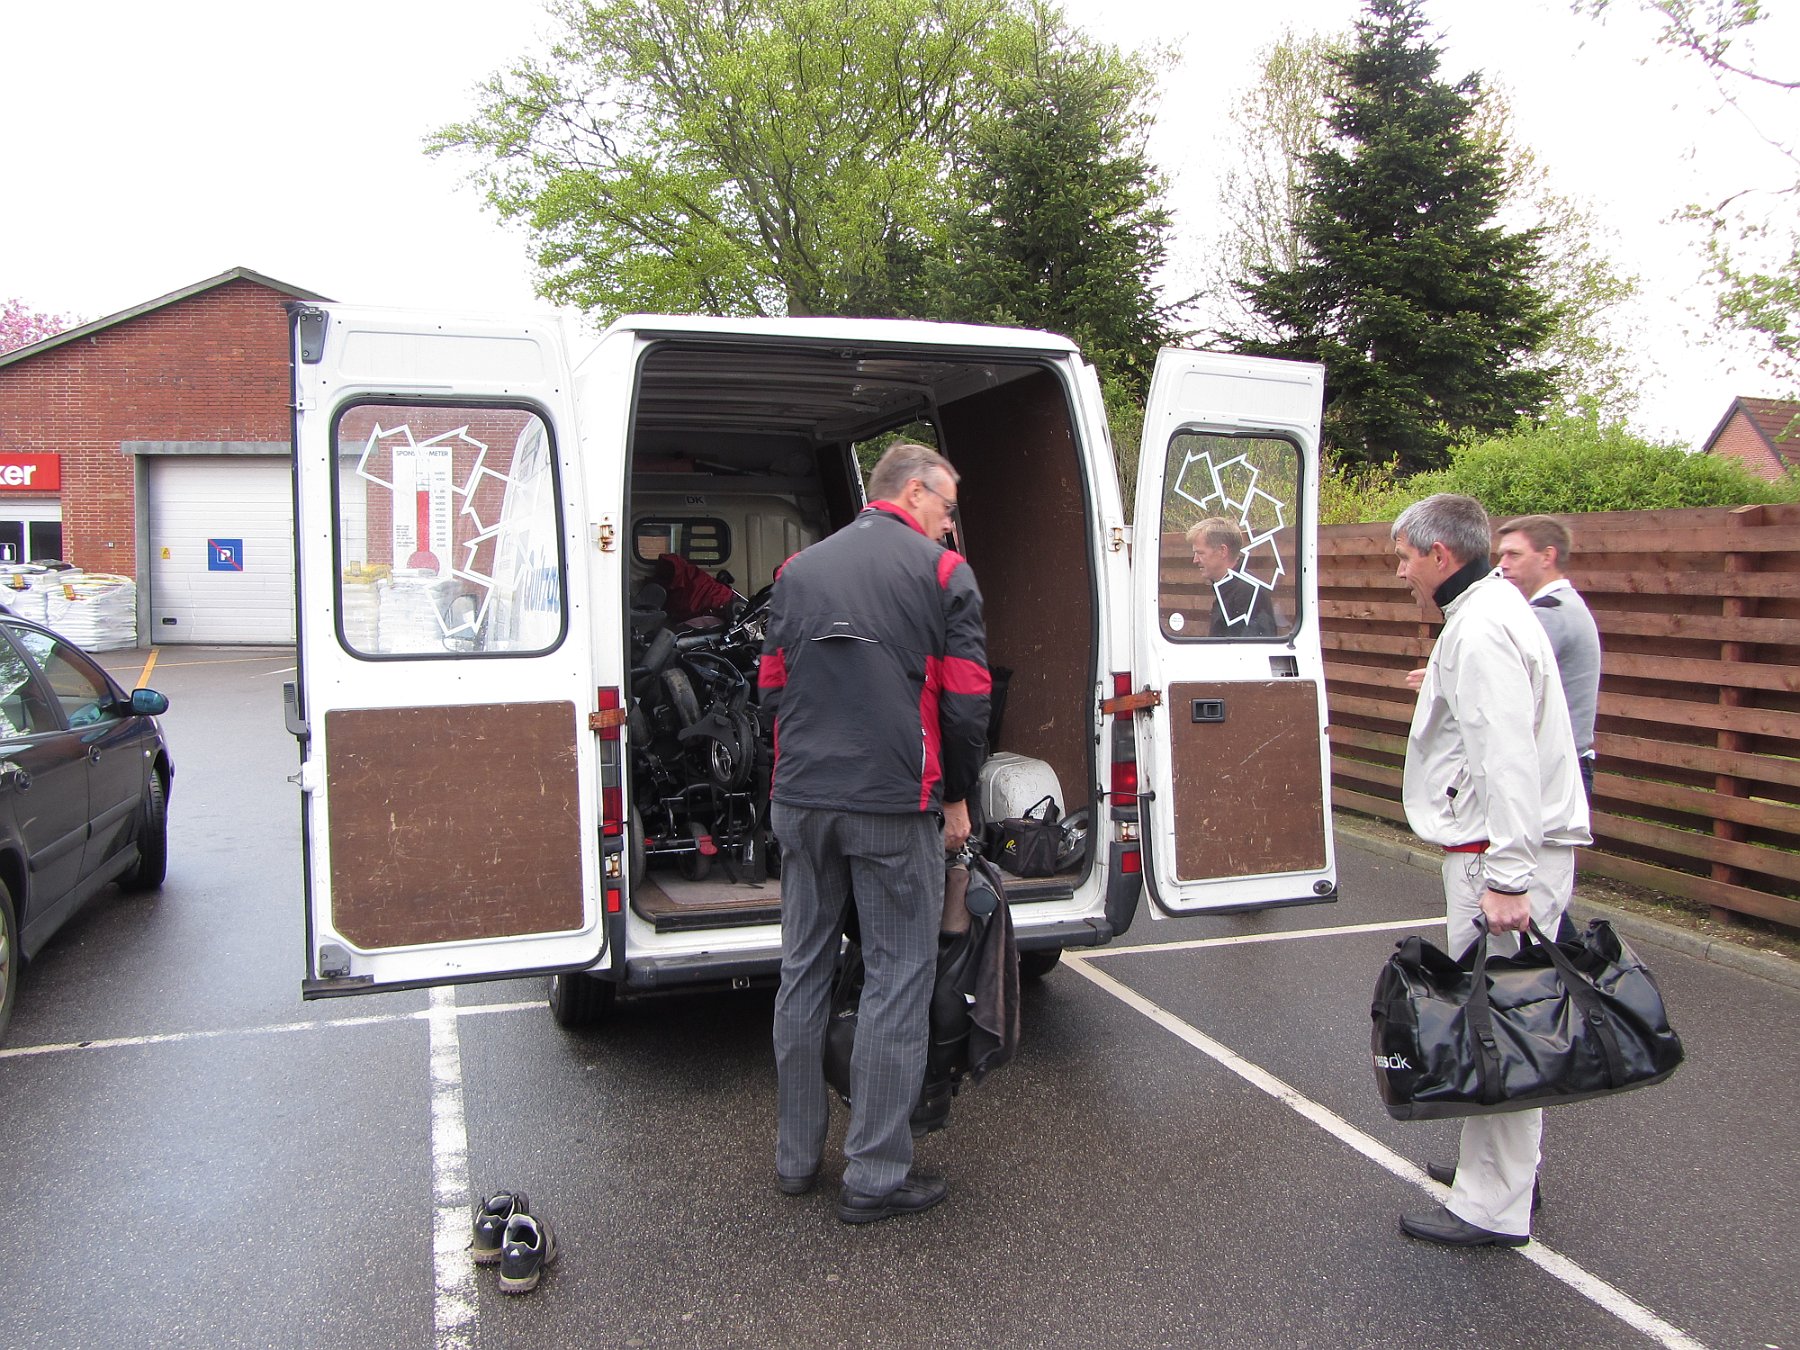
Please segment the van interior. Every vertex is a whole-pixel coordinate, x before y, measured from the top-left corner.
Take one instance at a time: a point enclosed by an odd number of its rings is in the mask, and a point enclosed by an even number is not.
[[[633,908],[662,932],[769,922],[779,914],[779,854],[767,838],[768,733],[755,706],[754,658],[761,642],[760,604],[785,558],[848,523],[863,504],[860,471],[893,439],[917,440],[941,450],[960,473],[960,550],[970,561],[983,594],[989,665],[997,674],[989,767],[1034,784],[1053,773],[1063,816],[1093,809],[1099,781],[1090,710],[1096,684],[1096,540],[1069,392],[1051,366],[966,349],[866,348],[788,340],[669,337],[647,352],[639,372],[629,443],[626,638],[631,652]],[[1088,849],[1065,852],[1055,876],[1010,881],[1013,903],[1067,898],[1086,873]]]

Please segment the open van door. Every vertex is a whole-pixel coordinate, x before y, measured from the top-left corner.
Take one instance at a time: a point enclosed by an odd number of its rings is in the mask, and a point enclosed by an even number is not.
[[[298,683],[288,694],[289,727],[300,740],[303,838],[308,910],[305,994],[307,998],[591,966],[604,948],[599,895],[603,714],[596,714],[581,522],[570,506],[577,482],[568,366],[557,326],[427,318],[332,306],[293,305]]]
[[[1143,430],[1133,525],[1133,656],[1143,869],[1154,905],[1168,913],[1229,910],[1335,899],[1336,883],[1330,820],[1327,720],[1316,596],[1317,486],[1324,369],[1311,364],[1167,348],[1157,358]]]

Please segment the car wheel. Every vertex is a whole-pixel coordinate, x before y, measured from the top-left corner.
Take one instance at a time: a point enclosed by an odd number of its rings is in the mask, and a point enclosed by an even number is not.
[[[1042,979],[1059,964],[1064,950],[1060,946],[1026,951],[1019,953],[1019,968],[1022,979],[1035,981]]]
[[[15,909],[11,895],[4,883],[0,881],[0,1041],[3,1041],[12,1012],[23,952],[19,944]]]
[[[581,972],[574,972],[552,976],[549,997],[549,1007],[553,1020],[561,1027],[572,1030],[592,1028],[603,1022],[614,1005],[616,994],[616,984]]]
[[[143,806],[138,833],[139,858],[137,865],[120,879],[121,888],[132,893],[159,889],[165,878],[168,857],[166,791],[160,774],[153,769]]]

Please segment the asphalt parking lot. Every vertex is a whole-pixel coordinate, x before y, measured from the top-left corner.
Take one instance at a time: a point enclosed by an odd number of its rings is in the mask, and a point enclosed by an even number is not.
[[[1399,1237],[1397,1213],[1437,1202],[1421,1164],[1454,1157],[1454,1123],[1394,1123],[1376,1101],[1368,1064],[1368,1001],[1376,970],[1398,936],[1442,929],[1431,875],[1345,842],[1337,905],[1138,925],[1117,945],[1069,962],[1027,993],[1020,1059],[957,1101],[949,1130],[922,1143],[920,1161],[950,1178],[950,1201],[928,1215],[851,1230],[834,1219],[835,1154],[819,1193],[790,1200],[771,1185],[774,1081],[767,992],[636,1002],[593,1035],[563,1033],[548,1018],[541,979],[303,1004],[296,756],[280,712],[290,652],[164,648],[149,682],[172,698],[166,724],[176,760],[169,881],[158,896],[102,895],[26,969],[0,1068],[0,1196],[13,1220],[0,1235],[0,1346],[1231,1346],[1479,1343],[1484,1346],[1800,1346],[1800,989],[1668,948],[1639,944],[1658,975],[1690,1059],[1666,1085],[1550,1112],[1545,1134],[1545,1205],[1533,1244],[1518,1250],[1441,1251]],[[555,1228],[562,1257],[532,1295],[506,1299],[466,1258],[468,1197],[504,1187],[523,1189]],[[102,658],[127,685],[137,682],[143,652]]]

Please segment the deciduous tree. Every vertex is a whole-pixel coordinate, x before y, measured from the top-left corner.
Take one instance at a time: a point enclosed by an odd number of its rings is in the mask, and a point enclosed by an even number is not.
[[[990,72],[1015,60],[1029,27],[1013,0],[557,0],[560,36],[546,58],[523,61],[484,84],[475,116],[437,132],[430,150],[468,152],[491,207],[530,230],[543,295],[603,316],[631,309],[747,314],[896,314],[918,309],[925,256],[937,247],[970,122],[988,109],[996,87]]]
[[[72,325],[73,320],[65,316],[45,314],[31,309],[20,299],[14,298],[0,304],[0,353],[8,351],[37,342],[63,331]]]

